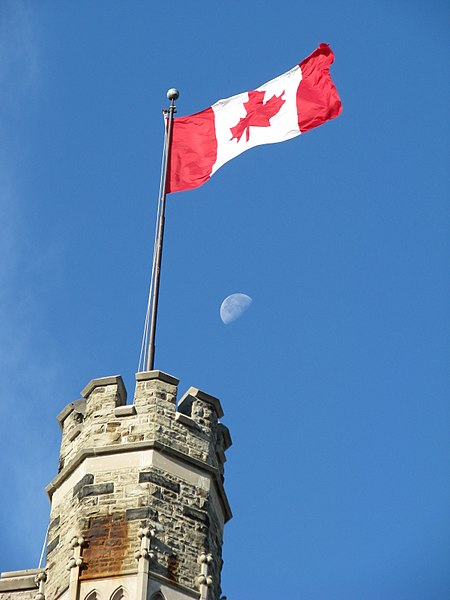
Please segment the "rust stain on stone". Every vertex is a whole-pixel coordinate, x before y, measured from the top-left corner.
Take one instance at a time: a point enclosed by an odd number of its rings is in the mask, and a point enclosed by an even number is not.
[[[87,544],[83,552],[83,562],[85,565],[81,573],[81,579],[89,579],[103,575],[117,575],[122,573],[125,558],[127,553],[128,539],[128,524],[123,513],[119,515],[117,514],[90,518],[89,526],[82,532]]]

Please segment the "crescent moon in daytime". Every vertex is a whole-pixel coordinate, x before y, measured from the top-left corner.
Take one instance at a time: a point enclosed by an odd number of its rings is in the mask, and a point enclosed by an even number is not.
[[[224,324],[229,324],[239,318],[250,306],[253,300],[250,296],[242,293],[234,293],[225,298],[222,303],[220,309],[220,317]]]

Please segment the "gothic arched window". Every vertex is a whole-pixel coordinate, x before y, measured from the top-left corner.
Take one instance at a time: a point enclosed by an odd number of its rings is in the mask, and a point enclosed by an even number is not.
[[[127,600],[128,596],[122,586],[120,586],[112,595],[110,600]]]
[[[100,596],[99,596],[97,591],[95,590],[90,591],[85,598],[85,600],[100,600]]]

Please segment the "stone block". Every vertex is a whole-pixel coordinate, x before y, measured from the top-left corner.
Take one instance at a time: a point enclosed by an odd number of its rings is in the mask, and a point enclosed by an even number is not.
[[[180,483],[173,482],[153,471],[148,472],[143,472],[139,473],[139,483],[146,483],[148,482],[167,489],[178,494],[180,493]]]
[[[140,508],[134,508],[126,510],[126,517],[127,521],[138,520],[143,520],[150,519],[156,521],[158,517],[158,513],[154,510],[147,506]]]
[[[136,415],[136,407],[133,405],[123,405],[125,406],[120,406],[115,408],[114,412],[114,416],[117,417],[127,417]]]
[[[183,508],[183,514],[189,518],[193,519],[202,523],[209,526],[209,519],[208,514],[204,511],[199,510],[193,507],[184,505]]]
[[[80,425],[78,425],[71,430],[67,437],[68,441],[72,442],[74,440],[81,434],[82,430],[82,426]]]
[[[60,517],[59,515],[53,519],[50,523],[49,526],[48,531],[50,531],[54,528],[58,526],[60,522]]]
[[[93,484],[94,480],[94,475],[92,474],[85,474],[81,480],[75,484],[74,488],[73,489],[73,496],[76,496],[83,487],[90,484]]]
[[[46,550],[47,556],[56,548],[59,543],[60,538],[58,536],[52,540],[47,546]]]
[[[78,498],[80,500],[86,497],[94,496],[98,496],[106,494],[112,494],[114,491],[114,483],[110,482],[109,483],[90,485],[86,485],[81,488],[78,493]]]

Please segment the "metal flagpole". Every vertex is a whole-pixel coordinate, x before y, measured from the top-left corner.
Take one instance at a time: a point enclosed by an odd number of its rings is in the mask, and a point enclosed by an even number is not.
[[[175,101],[179,96],[178,89],[172,88],[167,91],[167,98],[172,102],[167,112],[168,116],[168,120],[162,181],[161,201],[156,243],[155,248],[155,262],[154,283],[152,292],[150,328],[146,366],[146,371],[154,370],[156,323],[159,298],[160,276],[164,233],[165,217],[166,193],[167,178],[173,125],[174,113],[176,112]]]

